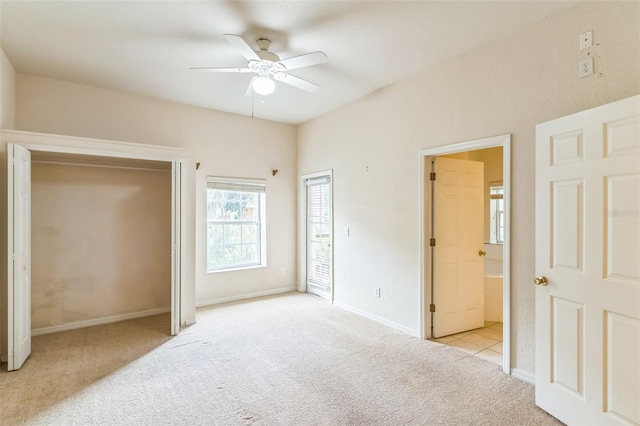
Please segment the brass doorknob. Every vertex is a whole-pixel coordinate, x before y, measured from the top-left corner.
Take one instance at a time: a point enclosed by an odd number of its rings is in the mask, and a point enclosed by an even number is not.
[[[486,254],[486,252],[482,250],[479,250],[478,255],[481,256],[485,256]]]
[[[536,285],[540,286],[544,286],[548,285],[548,280],[546,277],[542,276],[534,279],[535,286]]]

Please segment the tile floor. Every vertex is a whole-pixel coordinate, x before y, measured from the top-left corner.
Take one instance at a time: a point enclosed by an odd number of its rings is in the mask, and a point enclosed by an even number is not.
[[[503,324],[500,322],[485,322],[484,328],[472,330],[436,339],[433,341],[454,347],[479,357],[493,362],[502,366],[503,338]]]

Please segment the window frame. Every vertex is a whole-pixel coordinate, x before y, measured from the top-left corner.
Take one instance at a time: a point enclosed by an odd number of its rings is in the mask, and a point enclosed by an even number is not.
[[[490,215],[490,244],[504,244],[505,221],[504,220],[505,211],[504,200],[504,187],[503,182],[490,182],[489,187]]]
[[[257,179],[232,178],[207,176],[206,207],[206,267],[207,273],[214,273],[234,271],[259,268],[267,266],[266,257],[266,180]],[[225,225],[231,225],[236,224],[240,225],[240,243],[214,245],[214,247],[237,246],[257,246],[258,254],[258,261],[250,263],[226,264],[222,266],[215,267],[211,267],[210,256],[211,241],[210,234],[210,223],[217,223],[223,226],[223,236],[225,231]],[[210,219],[210,212],[209,191],[220,191],[227,194],[232,193],[242,194],[243,193],[251,193],[257,195],[258,207],[257,220],[229,219]],[[257,224],[257,243],[242,243],[243,233],[242,224]],[[242,203],[241,196],[238,199],[238,203]]]

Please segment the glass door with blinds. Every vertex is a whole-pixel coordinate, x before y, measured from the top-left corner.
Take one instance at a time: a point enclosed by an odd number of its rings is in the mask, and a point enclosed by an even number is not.
[[[327,299],[331,300],[332,272],[332,211],[331,176],[320,176],[305,180],[307,204],[306,211],[306,291]]]

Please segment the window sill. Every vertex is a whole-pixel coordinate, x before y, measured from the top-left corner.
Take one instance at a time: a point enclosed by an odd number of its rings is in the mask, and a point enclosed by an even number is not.
[[[207,274],[214,274],[227,272],[231,272],[256,269],[262,268],[266,268],[268,266],[265,264],[260,264],[262,265],[258,265],[246,266],[238,267],[222,269],[211,270],[207,270]]]

